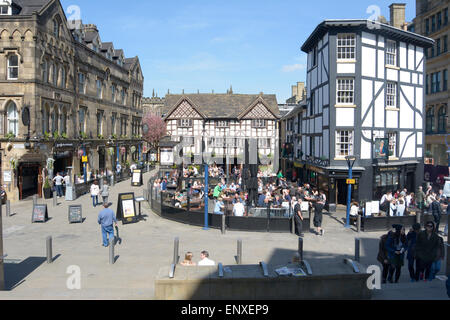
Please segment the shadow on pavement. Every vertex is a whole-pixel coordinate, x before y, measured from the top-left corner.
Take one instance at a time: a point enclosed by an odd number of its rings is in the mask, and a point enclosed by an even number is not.
[[[4,266],[5,282],[5,291],[11,291],[26,280],[24,279],[47,261],[45,257],[30,257],[18,263],[12,263],[5,260]],[[60,256],[58,255],[54,260],[55,260]]]

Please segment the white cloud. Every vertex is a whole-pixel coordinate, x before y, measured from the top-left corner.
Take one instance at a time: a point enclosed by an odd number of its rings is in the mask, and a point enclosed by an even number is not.
[[[291,65],[286,65],[282,67],[282,71],[287,73],[290,72],[300,71],[305,69],[306,67],[306,65],[304,64],[293,64]]]

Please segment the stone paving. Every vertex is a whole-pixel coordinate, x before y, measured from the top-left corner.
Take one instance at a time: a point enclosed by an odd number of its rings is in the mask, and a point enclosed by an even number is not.
[[[225,265],[234,264],[238,239],[243,239],[243,264],[257,264],[261,261],[280,266],[289,261],[298,248],[298,238],[291,234],[277,234],[227,231],[225,235],[214,229],[206,231],[199,227],[188,226],[163,219],[151,212],[147,203],[143,203],[142,209],[147,221],[126,225],[119,224],[120,236],[123,242],[115,247],[116,261],[114,265],[109,265],[109,249],[102,247],[100,227],[97,223],[97,217],[100,207],[94,209],[89,194],[75,201],[67,202],[61,197],[58,207],[54,208],[52,199],[38,201],[48,205],[50,221],[44,224],[31,224],[32,201],[24,201],[10,206],[13,216],[6,218],[3,209],[3,221],[4,251],[8,256],[5,261],[5,275],[8,291],[0,292],[0,299],[154,299],[154,280],[160,269],[169,266],[173,257],[173,244],[175,236],[180,238],[180,255],[182,259],[186,251],[192,251],[196,262],[202,250],[208,250],[212,259]],[[305,259],[309,260],[315,273],[346,273],[350,272],[342,262],[344,258],[351,258],[354,254],[354,238],[362,238],[361,262],[366,265],[377,264],[376,257],[380,232],[358,234],[354,229],[343,229],[344,212],[331,215],[324,215],[325,236],[321,237],[307,233],[304,240]],[[437,280],[430,283],[410,284],[406,265],[402,272],[401,284],[395,285],[383,285],[382,289],[373,293],[373,299],[448,299],[443,281]],[[111,188],[110,199],[113,204],[112,209],[116,211],[118,193],[131,191],[140,197],[145,186],[139,188],[131,187],[130,181],[124,181]],[[71,290],[67,288],[67,281],[70,276],[67,272],[69,266],[78,266],[81,271],[81,290]],[[81,204],[83,208],[83,215],[86,219],[83,224],[68,224],[68,205]],[[52,236],[55,261],[51,264],[45,263],[47,236]],[[150,178],[151,172],[144,175],[144,182]]]

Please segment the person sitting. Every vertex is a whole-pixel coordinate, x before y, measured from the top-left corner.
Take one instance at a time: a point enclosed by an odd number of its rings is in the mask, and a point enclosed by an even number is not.
[[[202,251],[200,255],[201,259],[198,263],[198,266],[215,266],[215,262],[213,260],[209,259],[209,253],[206,251]]]
[[[404,215],[406,208],[406,204],[404,198],[401,196],[400,196],[397,202],[397,215],[400,216],[404,216]]]
[[[389,214],[392,218],[392,216],[397,216],[397,202],[395,198],[394,197],[391,201],[389,209]]]
[[[233,215],[237,217],[243,217],[245,213],[245,208],[243,203],[241,202],[235,202],[233,206]]]
[[[282,204],[282,202],[279,195],[276,195],[273,201],[272,206],[275,207],[280,207]]]
[[[350,215],[350,219],[352,222],[352,223],[356,222],[357,218],[359,214],[359,206],[358,202],[357,202],[353,200],[351,204]]]
[[[262,193],[259,194],[258,203],[258,207],[265,207],[266,205],[265,206],[266,200],[266,190],[263,190]]]
[[[189,252],[188,251],[185,255],[185,260],[180,263],[183,266],[196,266],[196,263],[192,261],[193,255],[193,253]]]
[[[225,206],[222,198],[218,198],[218,200],[216,202],[214,210],[214,214],[222,215],[224,214],[224,210]]]
[[[232,202],[233,206],[234,204],[239,202],[242,203],[243,203],[243,202],[242,198],[241,198],[239,193],[235,193],[235,197],[234,197]]]

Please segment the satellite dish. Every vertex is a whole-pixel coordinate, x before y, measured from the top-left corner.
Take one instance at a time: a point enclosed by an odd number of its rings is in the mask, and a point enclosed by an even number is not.
[[[29,107],[24,107],[22,111],[22,121],[24,126],[29,126],[30,122],[30,112]]]

